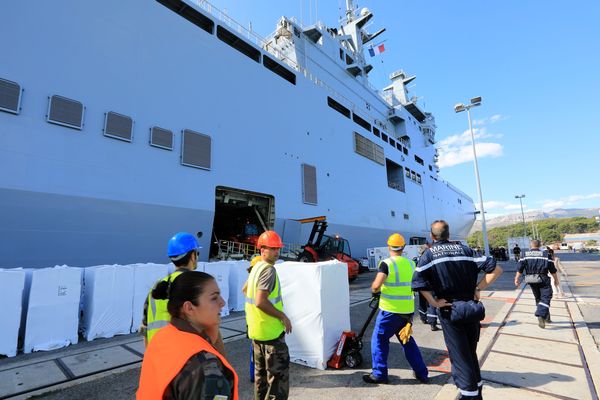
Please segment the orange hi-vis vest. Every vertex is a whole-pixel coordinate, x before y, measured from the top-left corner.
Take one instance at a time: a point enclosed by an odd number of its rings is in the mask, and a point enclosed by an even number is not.
[[[227,360],[208,342],[199,335],[181,331],[171,324],[158,331],[146,350],[143,360],[139,386],[136,396],[136,400],[162,400],[164,392],[168,386],[181,370],[190,358],[201,351],[205,351],[218,357],[226,368],[230,370],[234,377],[233,400],[238,400],[238,376]]]

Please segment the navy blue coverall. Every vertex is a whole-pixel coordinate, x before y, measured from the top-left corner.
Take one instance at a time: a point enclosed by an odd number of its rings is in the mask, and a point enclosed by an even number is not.
[[[531,289],[535,298],[536,306],[535,316],[544,318],[546,320],[550,320],[550,304],[553,294],[550,277],[548,276],[548,272],[553,273],[557,272],[553,259],[546,250],[532,249],[525,252],[525,256],[519,262],[518,272],[528,275],[540,275],[543,283],[535,284],[530,284]]]
[[[431,325],[437,324],[437,313],[435,307],[431,306],[420,292],[418,293],[419,301],[418,309],[420,320],[424,323]],[[416,257],[412,259],[417,265],[420,257]]]
[[[420,259],[413,277],[412,286],[413,291],[432,291],[437,299],[444,299],[450,303],[456,302],[457,312],[465,312],[460,307],[466,308],[473,303],[479,272],[491,273],[496,267],[496,261],[491,257],[478,257],[473,250],[464,245],[445,240],[432,243],[432,247],[424,252]],[[481,399],[481,392],[482,382],[476,349],[480,331],[480,320],[466,322],[462,321],[454,322],[450,319],[452,310],[451,306],[438,309],[438,315],[442,328],[452,367],[451,371],[455,383],[461,394],[461,399]]]

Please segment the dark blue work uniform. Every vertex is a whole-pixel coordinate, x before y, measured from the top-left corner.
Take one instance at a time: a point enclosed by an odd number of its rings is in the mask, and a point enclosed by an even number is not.
[[[420,259],[413,277],[412,289],[416,291],[430,291],[434,293],[436,298],[446,300],[450,303],[456,302],[454,311],[461,312],[460,307],[468,308],[472,306],[479,272],[491,273],[496,267],[496,261],[491,257],[478,257],[472,249],[459,243],[454,243],[446,240],[434,242],[431,248],[425,251]],[[438,308],[438,314],[452,366],[452,374],[455,383],[461,394],[461,399],[481,399],[481,392],[482,382],[476,350],[480,329],[479,319],[472,321],[451,321],[451,307]]]
[[[542,282],[538,284],[529,284],[533,293],[537,305],[535,315],[537,317],[541,317],[547,320],[550,320],[550,304],[553,294],[550,277],[548,276],[548,272],[553,273],[557,272],[554,262],[550,254],[546,250],[536,249],[531,249],[530,251],[526,251],[524,256],[519,262],[518,272],[528,275],[540,275]]]
[[[431,325],[437,324],[437,313],[435,307],[431,306],[420,292],[418,293],[419,301],[418,309],[420,320],[424,323]],[[418,262],[418,257],[413,259],[416,265]]]

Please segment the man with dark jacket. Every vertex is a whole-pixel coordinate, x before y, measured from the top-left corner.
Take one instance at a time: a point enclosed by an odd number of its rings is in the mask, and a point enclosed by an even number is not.
[[[479,302],[480,292],[494,282],[503,271],[492,257],[476,257],[472,249],[462,244],[449,241],[449,226],[445,221],[439,220],[431,224],[431,237],[433,241],[431,248],[425,251],[418,264],[412,282],[412,289],[421,292],[431,305],[438,308],[438,314],[452,366],[452,375],[461,395],[460,399],[470,399],[481,400],[482,384],[480,369],[476,351],[480,328],[480,322],[485,316],[483,304]],[[486,274],[479,282],[478,275],[481,270]]]

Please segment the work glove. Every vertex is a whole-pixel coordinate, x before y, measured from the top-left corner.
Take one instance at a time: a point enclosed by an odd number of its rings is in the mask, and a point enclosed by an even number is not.
[[[409,340],[412,334],[412,323],[408,322],[398,333],[399,338],[402,344],[406,344]]]

